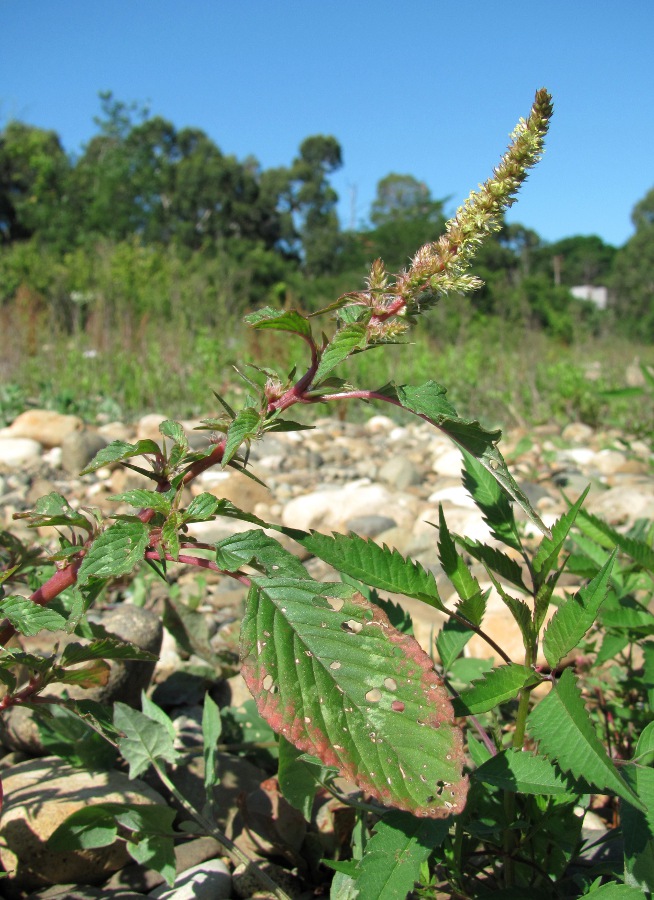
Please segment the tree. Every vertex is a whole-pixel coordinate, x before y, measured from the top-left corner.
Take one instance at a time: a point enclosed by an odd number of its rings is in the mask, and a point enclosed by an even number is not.
[[[636,229],[635,233],[617,253],[612,276],[612,305],[619,327],[631,337],[646,341],[654,341],[654,188],[633,208],[632,221]]]
[[[68,214],[71,164],[63,149],[56,133],[17,122],[10,122],[0,136],[0,243],[10,243],[37,235],[45,241],[58,244],[69,237]]]
[[[339,142],[332,136],[315,135],[304,140],[299,149],[299,155],[286,172],[286,185],[283,184],[282,170],[278,170],[279,201],[281,210],[289,212],[294,222],[295,241],[291,235],[286,248],[287,253],[300,253],[306,274],[313,276],[331,274],[335,269],[341,242],[340,228],[336,208],[338,196],[327,178],[342,166],[342,152]]]
[[[369,218],[374,227],[348,234],[344,247],[342,267],[350,269],[365,269],[375,258],[382,258],[389,270],[398,271],[406,267],[417,248],[428,242],[436,240],[443,231],[446,219],[444,212],[445,200],[434,200],[427,186],[410,175],[391,173],[378,182],[375,197],[372,203]]]
[[[570,287],[578,285],[596,285],[607,284],[617,249],[606,243],[597,235],[569,237],[554,243],[542,246],[535,254],[535,266],[538,271],[551,278],[554,283]]]

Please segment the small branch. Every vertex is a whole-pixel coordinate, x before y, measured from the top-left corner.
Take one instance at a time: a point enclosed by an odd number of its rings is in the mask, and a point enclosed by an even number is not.
[[[194,556],[186,554],[180,554],[176,559],[171,553],[164,553],[165,560],[212,570],[218,573],[233,578],[248,587],[252,585],[249,577],[238,571],[235,572],[222,569],[214,562],[201,557]],[[155,550],[149,550],[144,553],[144,559],[148,559],[156,561],[161,559],[161,554]]]

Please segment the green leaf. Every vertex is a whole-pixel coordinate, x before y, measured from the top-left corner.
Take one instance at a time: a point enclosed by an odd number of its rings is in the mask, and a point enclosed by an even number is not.
[[[175,877],[175,862],[172,823],[176,813],[173,809],[156,804],[138,805],[107,802],[83,807],[72,814],[57,828],[47,842],[51,850],[62,852],[73,850],[86,850],[112,845],[118,837],[118,826],[126,840],[126,848],[132,857],[136,861],[162,874],[168,883],[173,885]]]
[[[539,683],[539,679],[530,668],[518,664],[513,663],[496,667],[488,672],[481,681],[475,682],[451,702],[456,716],[476,715],[487,711],[497,706],[501,703],[514,699],[523,688]]]
[[[221,464],[223,468],[227,465],[234,456],[241,445],[246,440],[250,440],[257,436],[263,421],[261,414],[252,407],[244,407],[237,415],[230,425],[227,434],[225,448]]]
[[[647,813],[634,808],[629,802],[622,801],[620,805],[621,828],[624,842],[625,874],[625,882],[633,887],[637,887],[646,895],[650,895],[654,890],[654,768],[642,768],[628,769],[625,774],[630,785],[638,795],[645,805]]]
[[[141,697],[142,709],[143,714],[153,721],[157,722],[165,727],[171,740],[174,741],[176,734],[174,724],[168,715],[153,701],[143,692]]]
[[[184,518],[183,513],[178,510],[173,510],[166,520],[161,532],[161,541],[164,547],[174,560],[178,560],[180,551],[180,541],[179,530],[184,522]]]
[[[110,637],[95,640],[83,645],[76,642],[71,642],[64,647],[61,658],[61,664],[65,666],[75,665],[86,661],[99,659],[155,661],[158,659],[157,655],[141,649],[129,643]]]
[[[356,351],[365,348],[367,343],[367,333],[365,325],[351,324],[337,330],[327,347],[323,350],[318,368],[313,379],[313,383],[317,384],[323,379],[340,363]]]
[[[90,578],[104,578],[130,573],[142,559],[149,542],[149,529],[142,521],[119,521],[112,525],[95,540],[83,560],[78,573],[77,585],[84,586]]]
[[[169,419],[162,421],[159,425],[159,430],[162,435],[169,438],[185,452],[189,449],[188,439],[182,425],[175,421]]]
[[[357,866],[354,875],[355,886],[361,898],[374,898],[378,900],[398,900],[407,896],[412,892],[415,882],[419,880],[421,864],[428,859],[433,850],[440,846],[447,835],[449,827],[448,822],[425,819],[418,819],[405,812],[392,811],[376,824],[375,833],[366,846],[363,857]]]
[[[12,595],[0,601],[0,618],[6,618],[21,635],[32,636],[43,630],[51,631],[66,630],[67,621],[62,615],[47,607],[43,607],[29,599],[20,596]]]
[[[642,900],[643,896],[642,890],[625,884],[614,882],[610,882],[602,886],[595,890],[589,891],[582,896],[589,897],[593,900]]]
[[[461,777],[463,758],[461,732],[453,725],[451,705],[427,655],[412,638],[393,630],[384,613],[347,585],[301,581],[289,578],[255,578],[250,591],[241,630],[242,674],[263,718],[300,750],[315,755],[327,765],[338,767],[346,777],[381,801],[422,816],[438,818],[453,814],[463,807],[467,780]]]
[[[425,418],[445,433],[458,445],[478,460],[481,465],[497,480],[507,492],[522,508],[530,519],[544,534],[548,535],[549,531],[530,504],[528,499],[512,477],[501,454],[496,445],[501,436],[501,430],[487,431],[477,421],[465,420],[457,416],[449,403],[443,396],[444,388],[435,382],[430,381],[420,387],[402,386],[396,389],[397,398],[403,407]]]
[[[419,599],[438,609],[445,611],[439,596],[434,575],[416,562],[405,558],[397,551],[364,539],[354,534],[334,534],[329,536],[314,531],[302,537],[297,531],[287,530],[288,534],[308,551],[337,569],[370,586]]]
[[[58,756],[73,766],[87,769],[91,771],[108,770],[114,768],[117,758],[117,751],[90,726],[89,722],[70,709],[54,703],[47,706],[47,715],[41,715],[41,705],[34,708],[41,742],[46,754]]]
[[[444,572],[456,590],[458,595],[463,601],[482,594],[481,588],[477,579],[472,574],[457,550],[446,523],[442,505],[439,505],[439,560]],[[481,619],[474,623],[479,626]]]
[[[119,750],[129,765],[129,777],[134,779],[146,771],[151,764],[163,762],[174,764],[178,759],[178,754],[173,745],[173,740],[166,726],[120,702],[115,702],[114,707],[114,726],[124,735],[118,740]]]
[[[223,502],[222,500],[207,492],[204,492],[194,497],[184,513],[184,522],[199,522],[211,520],[220,508]]]
[[[540,545],[532,560],[532,565],[535,572],[539,574],[541,582],[557,564],[558,558],[565,541],[587,495],[591,486],[588,486],[575,503],[564,515],[559,518],[552,528],[551,537],[544,537],[541,541]]]
[[[202,722],[204,769],[204,778],[205,788],[209,797],[211,789],[219,783],[219,779],[217,763],[217,746],[222,732],[222,722],[218,706],[207,693],[204,698]]]
[[[246,564],[261,569],[268,575],[283,574],[299,578],[308,578],[307,572],[299,559],[280,545],[278,541],[258,529],[252,529],[232,535],[216,544],[216,562],[223,570],[234,571]]]
[[[147,455],[161,455],[161,448],[153,441],[149,439],[138,441],[135,445],[119,440],[115,440],[99,451],[91,462],[79,473],[80,475],[89,474],[109,464],[122,461],[136,456]]]
[[[581,532],[607,549],[618,548],[642,567],[654,573],[654,549],[646,542],[628,537],[612,528],[603,520],[587,512],[583,509],[577,519],[577,526]]]
[[[543,650],[548,663],[553,669],[573,649],[577,646],[595,620],[600,607],[606,597],[615,555],[615,551],[590,584],[568,599],[559,607],[547,626],[543,639]]]
[[[296,310],[277,310],[270,307],[266,307],[244,317],[244,321],[251,327],[255,329],[272,329],[294,333],[306,338],[311,338],[311,329],[309,321]]]
[[[306,762],[301,751],[281,735],[279,739],[279,764],[277,777],[284,797],[294,808],[300,810],[307,820],[311,821],[313,805],[318,785],[317,776],[320,772],[321,766]]]
[[[528,723],[530,733],[539,743],[539,750],[555,761],[564,772],[571,772],[575,778],[584,779],[598,791],[614,793],[642,810],[643,806],[633,791],[621,777],[598,737],[585,707],[572,670],[566,669],[558,682],[549,693],[530,713]]]
[[[524,583],[522,569],[518,562],[499,549],[464,537],[457,536],[456,540],[472,557],[485,565],[499,576],[502,580],[507,581],[516,586],[525,593],[530,593]]]
[[[90,532],[92,527],[88,519],[80,512],[73,509],[62,495],[56,492],[52,492],[37,500],[32,510],[16,514],[15,518],[25,518],[29,520],[29,527],[54,526],[78,527]]]
[[[520,750],[511,749],[502,751],[482,764],[474,773],[475,779],[507,791],[526,794],[545,795],[584,793],[586,785],[577,785],[570,777],[564,776],[554,764],[544,757]]]
[[[439,658],[444,671],[448,673],[452,664],[460,654],[474,633],[469,627],[454,618],[451,618],[446,621],[436,637],[436,647]]]
[[[70,815],[62,824],[58,826],[49,838],[47,843],[50,850],[57,852],[68,852],[74,850],[84,850],[110,846],[117,840],[118,831],[113,810],[114,804],[105,804],[99,803],[82,807]]]
[[[462,482],[482,514],[483,519],[488,525],[494,538],[504,544],[518,551],[521,551],[521,542],[518,533],[512,507],[507,494],[495,477],[494,471],[483,466],[481,462],[465,450],[462,450],[464,466]]]
[[[86,689],[98,686],[103,686],[108,683],[110,672],[110,666],[103,660],[98,659],[90,662],[86,665],[79,668],[69,669],[58,666],[53,667],[53,676],[48,680],[68,684],[72,684]]]
[[[141,508],[152,509],[165,515],[169,514],[171,507],[171,499],[161,492],[151,491],[140,489],[134,489],[121,494],[108,496],[107,500],[118,502],[125,502],[138,509]]]

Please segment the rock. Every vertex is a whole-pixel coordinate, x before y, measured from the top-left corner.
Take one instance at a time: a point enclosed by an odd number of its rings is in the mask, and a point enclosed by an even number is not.
[[[590,512],[603,518],[611,525],[633,524],[637,518],[654,518],[654,483],[651,479],[643,480],[642,485],[614,487],[597,496],[591,497],[586,504],[586,509]]]
[[[229,500],[245,512],[252,513],[257,503],[267,503],[271,501],[271,493],[266,487],[239,472],[231,470],[227,472],[215,472],[216,475],[220,474],[226,476],[204,488],[217,497]]]
[[[99,615],[89,614],[90,621],[97,620],[110,634],[135,645],[145,651],[158,655],[162,643],[163,629],[160,617],[150,610],[127,603],[122,603]],[[149,687],[156,662],[129,660],[110,660],[111,671],[107,685],[100,688],[83,691],[80,697],[108,704],[119,701],[135,707],[140,705],[141,692]],[[71,687],[68,691],[74,696]]]
[[[378,414],[368,419],[364,426],[365,430],[372,434],[387,433],[391,431],[395,427],[396,423],[390,418],[384,415]]]
[[[165,883],[163,877],[158,872],[143,865],[130,864],[114,873],[102,887],[106,890],[124,891],[129,889],[139,891],[138,897]],[[216,858],[224,852],[222,846],[212,837],[204,836],[178,844],[175,848],[175,859],[177,875],[208,860]]]
[[[72,884],[68,885],[58,885],[39,891],[30,894],[27,900],[142,900],[143,895],[130,890],[121,889],[115,890],[108,888],[104,885],[100,888],[89,885]]]
[[[100,450],[107,446],[107,440],[96,431],[89,429],[70,433],[64,439],[61,446],[61,467],[71,475],[76,475],[86,467]]]
[[[387,515],[391,510],[395,519],[403,505],[402,498],[397,498],[381,485],[356,482],[343,488],[332,490],[316,491],[296,497],[286,505],[282,515],[283,524],[295,528],[306,530],[314,528],[324,531],[343,531],[348,520],[360,515]]]
[[[130,779],[124,774],[116,771],[92,773],[71,767],[56,756],[19,764],[3,776],[5,804],[0,825],[0,861],[8,873],[13,886],[26,890],[54,884],[99,884],[114,871],[125,865],[129,858],[123,842],[117,841],[109,846],[90,850],[54,851],[46,843],[51,834],[71,813],[95,803],[109,802],[142,804],[163,804],[163,797],[138,779]]]
[[[420,484],[422,480],[421,474],[413,463],[405,457],[398,455],[390,459],[381,466],[378,472],[378,478],[385,483],[397,490],[402,491],[410,486]]]
[[[352,531],[363,537],[375,537],[383,532],[395,527],[397,523],[394,519],[387,516],[379,515],[359,515],[347,520],[345,524],[348,531]]]
[[[29,438],[9,437],[0,437],[0,466],[4,466],[8,468],[17,468],[29,463],[40,459],[42,450],[41,444],[35,440]]]
[[[567,443],[586,444],[593,438],[593,429],[589,426],[583,423],[574,422],[567,425],[563,430],[561,436],[563,441]]]
[[[160,445],[164,439],[159,429],[159,424],[170,417],[166,415],[157,413],[153,413],[142,416],[137,425],[136,434],[136,440],[152,440]]]
[[[83,428],[83,421],[76,416],[62,414],[51,410],[33,409],[22,413],[14,420],[10,426],[2,431],[0,435],[18,438],[28,438],[38,442],[45,448],[49,449],[61,445],[66,436]]]
[[[432,470],[438,475],[443,477],[460,479],[463,466],[463,459],[459,450],[451,446],[439,453],[435,458],[432,465]]]
[[[230,819],[240,794],[248,794],[256,790],[265,778],[265,773],[247,760],[233,755],[219,752],[216,756],[220,782],[214,789],[213,796],[215,802],[216,820],[220,827],[224,828]],[[170,778],[182,795],[197,809],[202,809],[207,801],[204,784],[204,760],[200,755],[188,759],[184,766],[180,766],[170,772]],[[176,802],[171,799],[171,804],[177,808]]]
[[[592,466],[602,475],[609,476],[622,471],[627,462],[627,458],[624,453],[614,450],[606,449],[596,453],[592,461]]]
[[[226,865],[220,859],[211,859],[191,868],[177,876],[173,887],[161,886],[150,892],[147,896],[164,900],[229,900],[232,895],[232,878]]]

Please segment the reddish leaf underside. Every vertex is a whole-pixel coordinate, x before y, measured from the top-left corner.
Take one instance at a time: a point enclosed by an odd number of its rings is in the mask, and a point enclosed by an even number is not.
[[[348,586],[340,583],[324,584],[283,577],[253,579],[241,632],[242,673],[262,715],[274,729],[301,750],[317,756],[326,764],[338,767],[347,778],[381,802],[422,817],[443,818],[463,810],[469,781],[462,776],[463,744],[461,731],[454,725],[452,705],[430,659],[413,638],[394,630],[384,612]]]

